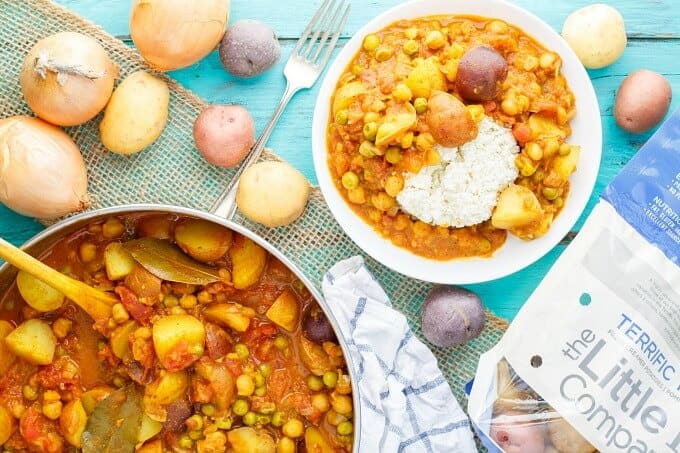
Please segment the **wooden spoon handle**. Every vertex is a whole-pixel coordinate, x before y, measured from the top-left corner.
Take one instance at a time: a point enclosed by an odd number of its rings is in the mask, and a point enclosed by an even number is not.
[[[30,274],[59,291],[78,305],[95,320],[110,318],[112,305],[118,302],[118,298],[113,294],[96,289],[80,281],[71,278],[53,269],[0,237],[0,257],[16,267]]]

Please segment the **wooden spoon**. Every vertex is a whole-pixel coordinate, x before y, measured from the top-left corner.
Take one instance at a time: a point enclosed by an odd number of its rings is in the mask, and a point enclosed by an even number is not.
[[[19,269],[28,273],[59,291],[79,306],[95,320],[105,319],[111,317],[111,307],[120,300],[113,294],[105,292],[92,287],[82,282],[69,277],[48,266],[30,255],[1,238],[0,239],[0,257]]]

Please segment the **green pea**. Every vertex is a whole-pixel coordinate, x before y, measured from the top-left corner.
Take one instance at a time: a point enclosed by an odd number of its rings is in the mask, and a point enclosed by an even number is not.
[[[363,126],[363,130],[362,130],[364,138],[367,140],[374,141],[376,137],[378,129],[378,126],[376,122],[368,122]]]
[[[284,336],[280,335],[275,338],[274,343],[275,347],[280,350],[285,350],[288,346],[288,341],[286,337]]]
[[[244,416],[249,410],[249,404],[246,400],[242,399],[238,399],[233,403],[232,408],[233,413],[239,416]]]
[[[214,405],[212,404],[203,404],[201,407],[201,411],[204,415],[209,416],[210,416],[214,415],[216,410]]]
[[[198,440],[202,438],[203,436],[203,435],[202,431],[198,430],[194,431],[190,431],[188,434],[189,438],[193,440]]]
[[[322,379],[317,376],[313,375],[310,375],[307,380],[307,385],[310,390],[315,391],[321,391],[324,387],[324,383]]]
[[[249,356],[249,350],[247,346],[246,345],[241,343],[238,343],[234,345],[234,350],[237,355],[239,359],[244,360],[248,358]]]
[[[352,66],[352,71],[351,71],[353,75],[358,76],[362,73],[364,68],[360,65],[356,64]]]
[[[193,446],[193,442],[191,438],[186,434],[182,434],[179,439],[179,443],[180,447],[185,448],[187,449],[192,447]]]
[[[232,423],[231,419],[227,418],[221,418],[216,420],[215,421],[215,425],[218,429],[227,430],[231,429]]]
[[[369,141],[363,141],[359,147],[359,154],[360,154],[364,157],[369,158],[374,157],[377,153],[378,149],[377,148],[374,144]]]
[[[378,36],[374,34],[369,34],[364,38],[363,43],[363,48],[368,51],[371,51],[376,50],[380,43],[380,40]]]
[[[267,363],[261,363],[259,366],[259,370],[261,375],[266,378],[270,376],[271,376],[272,370],[271,365]]]
[[[329,371],[325,373],[324,374],[322,378],[324,385],[329,388],[334,388],[336,385],[338,380],[338,376],[336,372],[330,371]]]
[[[266,387],[262,386],[263,387],[258,387],[254,390],[254,394],[257,396],[262,397],[266,395],[267,391]]]
[[[403,158],[401,150],[397,147],[389,147],[386,152],[385,157],[385,158],[388,162],[392,164],[396,164],[400,162]]]
[[[265,425],[270,424],[271,421],[271,417],[267,415],[259,415],[257,419],[257,423],[260,425]]]
[[[419,45],[415,40],[411,39],[407,41],[404,44],[402,49],[405,54],[411,56],[415,54],[419,51]]]
[[[278,427],[282,426],[284,423],[284,416],[282,412],[277,411],[272,414],[271,423],[273,426]]]
[[[337,427],[337,433],[341,435],[348,435],[352,433],[353,431],[353,427],[352,423],[348,421],[345,421],[340,423]]]
[[[202,429],[203,425],[203,419],[200,415],[196,414],[193,415],[187,419],[185,423],[189,429],[194,430],[198,430]]]
[[[543,196],[548,200],[554,200],[559,196],[559,192],[558,189],[550,187],[543,187],[542,192]]]
[[[427,110],[428,100],[422,97],[419,97],[414,100],[413,105],[417,113],[420,114],[424,113]]]
[[[261,387],[265,385],[265,378],[262,374],[258,373],[256,373],[254,379],[256,388],[257,387]]]
[[[344,173],[341,180],[343,187],[349,190],[357,188],[359,184],[359,178],[357,174],[351,171],[349,171]]]
[[[344,110],[344,109],[337,112],[335,118],[336,123],[342,125],[346,125],[348,122],[348,114],[347,110]]]
[[[252,426],[256,424],[258,420],[258,416],[255,412],[249,411],[243,417],[243,423],[248,426]]]
[[[164,306],[168,308],[176,307],[179,303],[179,299],[175,296],[171,294],[167,294],[169,295],[164,296],[163,301]]]
[[[564,200],[563,198],[558,196],[559,197],[555,198],[552,202],[555,207],[560,208],[564,205]]]

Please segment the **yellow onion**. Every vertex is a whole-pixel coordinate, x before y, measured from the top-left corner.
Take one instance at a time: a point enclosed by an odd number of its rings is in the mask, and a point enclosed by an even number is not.
[[[0,201],[11,209],[21,214],[42,219],[51,219],[84,209],[88,204],[86,167],[78,147],[64,131],[40,119],[26,116],[15,116],[0,120]]]
[[[31,109],[41,118],[51,123],[62,126],[72,126],[81,124],[93,118],[104,108],[112,93],[115,79],[118,75],[118,69],[102,46],[94,39],[83,34],[72,32],[62,32],[47,37],[37,42],[31,49],[25,59],[21,71],[20,80],[25,100]]]
[[[152,68],[161,71],[168,71],[190,66],[208,55],[218,44],[224,35],[229,13],[229,0],[133,0],[130,23],[131,36],[138,50]]]

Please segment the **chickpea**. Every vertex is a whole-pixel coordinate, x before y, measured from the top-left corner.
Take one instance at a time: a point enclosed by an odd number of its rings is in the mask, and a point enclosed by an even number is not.
[[[484,118],[485,114],[485,112],[484,107],[478,104],[467,105],[467,109],[474,121],[478,123]]]
[[[346,125],[348,122],[348,111],[344,109],[342,109],[337,112],[335,116],[335,122],[338,124],[342,125]]]
[[[560,105],[557,109],[556,113],[556,117],[558,124],[562,125],[566,124],[569,119],[566,110],[561,106]]]
[[[358,151],[363,157],[370,158],[380,153],[378,149],[374,144],[367,140],[362,142],[360,146]]]
[[[348,191],[348,197],[349,201],[355,204],[361,204],[365,203],[366,199],[365,198],[365,192],[363,188],[364,187],[358,187],[356,188]]]
[[[353,427],[352,423],[348,421],[345,421],[338,424],[337,429],[337,433],[341,435],[350,435],[353,431]]]
[[[380,115],[378,113],[374,112],[371,111],[366,113],[363,118],[364,124],[372,122],[376,122],[380,119]]]
[[[366,140],[373,141],[375,140],[378,129],[378,124],[375,122],[369,122],[364,124],[362,131],[363,135]]]
[[[422,152],[426,152],[434,148],[435,141],[433,137],[429,132],[425,132],[418,135],[415,140],[416,148]]]
[[[516,157],[515,161],[515,165],[518,169],[521,175],[527,177],[531,176],[536,172],[536,168],[532,161],[526,156],[520,154]]]
[[[190,309],[196,307],[197,303],[197,297],[192,294],[185,294],[180,298],[179,303],[182,308],[186,309]]]
[[[406,29],[404,32],[405,37],[412,40],[416,38],[418,35],[418,29],[414,27],[413,27]]]
[[[251,426],[256,424],[258,420],[258,416],[255,412],[249,411],[242,418],[243,423],[247,426]]]
[[[347,171],[342,176],[341,180],[343,187],[349,190],[357,188],[359,184],[359,178],[357,174],[351,171]]]
[[[292,418],[285,423],[282,427],[282,431],[285,436],[292,438],[297,438],[301,437],[304,433],[304,427],[303,422],[298,419]]]
[[[375,34],[369,34],[364,38],[363,43],[363,48],[367,51],[373,51],[377,49],[380,43],[380,38]]]
[[[125,232],[125,227],[123,223],[118,219],[113,217],[106,220],[102,226],[102,233],[104,237],[108,239],[112,239],[120,237]]]
[[[179,305],[179,300],[175,295],[171,294],[166,294],[163,299],[163,303],[166,308],[171,308]]]
[[[404,83],[400,83],[396,85],[396,86],[392,94],[395,99],[402,102],[408,102],[412,97],[412,93],[409,87]]]
[[[276,448],[276,453],[296,453],[296,445],[294,441],[288,437],[282,437],[278,442]]]
[[[413,132],[408,132],[402,136],[400,140],[400,144],[401,148],[406,149],[408,149],[412,144],[414,140],[414,136]]]
[[[525,150],[527,154],[532,160],[536,161],[540,161],[543,157],[543,150],[539,144],[535,142],[530,142],[525,146]]]
[[[325,393],[318,393],[311,396],[311,403],[314,408],[323,413],[327,412],[330,408],[330,403],[328,397]]]
[[[399,175],[395,175],[388,176],[385,182],[385,190],[388,195],[392,197],[396,197],[400,193],[403,188],[404,184],[403,178]]]
[[[85,263],[89,263],[95,260],[97,255],[97,248],[95,244],[85,242],[80,245],[79,250],[79,254],[81,261]]]
[[[394,52],[395,51],[391,48],[386,46],[380,46],[375,52],[375,59],[380,62],[383,62],[388,60],[393,56]]]
[[[281,412],[277,411],[272,414],[271,423],[274,427],[279,427],[283,425],[284,421],[284,414]]]
[[[37,389],[29,385],[24,385],[22,389],[22,392],[25,399],[29,401],[33,401],[37,399],[38,398],[38,394]]]
[[[238,399],[233,403],[232,407],[232,411],[235,415],[242,416],[246,414],[249,410],[249,403],[244,399]]]
[[[446,38],[442,32],[438,30],[434,30],[429,32],[425,39],[425,43],[430,49],[435,50],[442,48],[446,43]]]
[[[557,139],[553,138],[549,138],[544,140],[543,145],[543,152],[545,157],[552,157],[559,149],[560,145]]]
[[[532,55],[528,55],[521,59],[517,61],[522,65],[522,69],[523,69],[528,72],[534,71],[538,66],[539,62],[538,58]]]
[[[333,410],[339,414],[346,416],[352,412],[352,400],[349,396],[345,395],[339,395],[334,392],[331,396],[331,403]]]
[[[322,379],[317,376],[313,375],[310,375],[307,380],[307,385],[310,390],[315,391],[319,391],[323,389],[324,388],[324,384],[322,380]]]
[[[332,409],[326,413],[326,420],[329,424],[333,426],[337,426],[341,423],[347,420],[347,417],[338,413]]]
[[[402,49],[403,53],[409,56],[412,56],[418,53],[420,47],[416,40],[411,39],[407,41],[403,45]]]
[[[545,198],[550,201],[555,200],[559,195],[559,189],[554,188],[550,187],[545,187],[542,189],[542,193]]]
[[[520,107],[514,97],[507,97],[502,101],[501,106],[502,111],[506,114],[510,116],[514,116],[520,113]]]
[[[203,290],[196,295],[197,299],[200,304],[208,304],[212,302],[214,298],[212,297],[214,296],[207,291]]]
[[[395,206],[396,203],[393,197],[389,196],[386,192],[381,192],[371,197],[371,202],[375,208],[381,211],[386,211]]]
[[[570,154],[571,152],[571,145],[567,144],[568,143],[564,143],[560,145],[558,152],[560,156],[566,156]]]
[[[351,71],[353,75],[358,76],[363,72],[364,67],[358,64],[354,64],[356,65],[353,65]]]
[[[56,337],[62,339],[66,337],[70,331],[72,327],[72,321],[65,318],[59,318],[55,320],[52,326],[52,329]]]
[[[56,420],[60,417],[62,409],[62,402],[58,400],[59,401],[51,401],[47,403],[42,405],[42,411],[45,416],[51,420]]]
[[[426,164],[429,165],[434,165],[438,164],[441,160],[441,157],[439,153],[436,149],[432,148],[426,152]]]

